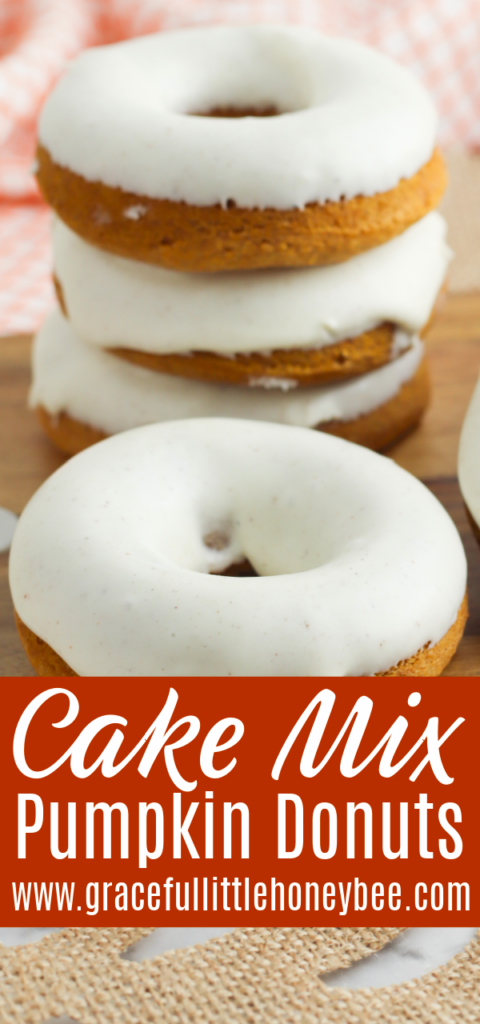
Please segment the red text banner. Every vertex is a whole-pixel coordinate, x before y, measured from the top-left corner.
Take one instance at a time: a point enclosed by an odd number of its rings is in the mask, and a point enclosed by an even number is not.
[[[452,925],[478,922],[478,756],[479,688],[468,679],[177,679],[4,679],[0,734],[2,841],[1,847],[0,916],[3,925],[67,926],[293,926]]]

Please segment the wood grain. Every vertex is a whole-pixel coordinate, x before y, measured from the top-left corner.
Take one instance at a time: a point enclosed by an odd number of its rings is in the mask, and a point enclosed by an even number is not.
[[[464,415],[480,369],[480,293],[468,295],[448,296],[427,340],[433,384],[433,401],[420,428],[390,450],[389,455],[400,465],[424,480],[451,514],[461,533],[469,563],[470,615],[465,636],[455,657],[444,675],[480,676],[480,550],[468,523],[456,480],[456,463],[459,434]],[[30,372],[29,365],[30,339],[25,337],[0,338],[0,504],[19,513],[35,490],[64,460],[42,433],[35,416],[26,406]],[[0,675],[34,675],[16,634],[7,578],[7,555],[0,555]]]

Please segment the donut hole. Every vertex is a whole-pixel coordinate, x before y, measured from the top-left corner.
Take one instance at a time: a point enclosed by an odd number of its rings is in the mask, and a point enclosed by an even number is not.
[[[247,474],[244,478],[239,464],[222,466],[222,474],[204,475],[213,482],[198,494],[182,533],[185,551],[177,554],[185,567],[201,573],[242,577],[265,577],[304,573],[335,562],[349,546],[362,546],[365,533],[369,533],[372,508],[372,497],[359,479],[353,503],[350,483],[337,467],[333,486],[322,474],[313,472],[308,456],[303,467],[297,463],[290,466],[290,478],[285,479],[280,461],[271,460],[267,466],[262,453],[255,470],[251,458],[255,453],[246,451]],[[300,494],[296,483],[298,471],[309,480],[308,496]],[[181,509],[177,506],[172,512],[172,521],[177,525],[181,517]],[[184,557],[187,550],[192,556]]]
[[[144,571],[179,571],[207,576],[273,577],[305,574],[306,584],[309,572],[322,568],[324,580],[337,574],[343,562],[361,564],[358,581],[363,577],[363,561],[384,520],[390,500],[388,488],[380,494],[371,486],[370,453],[360,449],[353,467],[344,443],[326,436],[320,441],[311,431],[233,420],[208,419],[144,428],[148,444],[141,462],[127,451],[128,471],[115,486],[115,506],[125,504],[130,514],[116,524],[115,544],[125,550],[124,558],[130,566],[134,541]],[[103,491],[106,487],[103,467],[97,484]],[[244,583],[261,586],[261,579],[246,579]],[[113,447],[120,442],[120,435],[107,443]],[[163,444],[157,449],[156,430]],[[110,506],[106,505],[105,518],[109,520]],[[133,451],[136,433],[131,431]],[[212,585],[223,586],[218,578]],[[199,594],[204,585],[198,580]]]
[[[245,561],[243,553],[239,549],[235,539],[235,533],[233,520],[229,516],[216,522],[213,516],[207,513],[204,518],[204,528],[201,539],[205,554],[204,571],[210,574],[219,575],[227,574],[236,575],[235,568]]]
[[[219,552],[223,563],[226,557],[231,555],[232,541],[232,527],[223,525],[211,530],[206,534],[204,534],[203,541],[209,552]],[[229,565],[222,566],[218,568],[214,566],[209,569],[211,575],[229,575],[229,577],[258,577],[258,573],[254,568],[249,559],[237,553],[232,556],[232,560]]]
[[[206,547],[215,551],[222,551],[229,546],[231,539],[229,532],[223,528],[219,528],[211,531],[203,537],[203,541]]]
[[[200,45],[185,47],[185,38],[171,41],[168,55],[163,56],[160,68],[157,56],[152,53],[151,59],[156,65],[154,73],[158,83],[157,93],[170,111],[182,115],[222,121],[268,120],[309,109],[314,99],[317,70],[313,75],[309,61],[305,59],[305,44],[301,33],[295,39],[281,31],[257,29],[240,32],[219,28],[203,35]],[[249,130],[239,126],[237,131]],[[228,131],[236,134],[237,128]]]
[[[218,118],[233,118],[256,117],[274,117],[286,112],[281,110],[275,104],[268,104],[257,107],[255,106],[217,106],[205,112],[199,112],[197,116],[213,117]]]
[[[239,578],[250,577],[250,578],[260,576],[247,558],[243,558],[241,561],[235,562],[220,572],[210,574]]]
[[[214,575],[241,577],[256,577],[258,574],[248,559],[239,551],[234,539],[234,527],[232,522],[218,524],[204,533],[202,537],[202,542],[207,551],[207,570],[209,574]]]

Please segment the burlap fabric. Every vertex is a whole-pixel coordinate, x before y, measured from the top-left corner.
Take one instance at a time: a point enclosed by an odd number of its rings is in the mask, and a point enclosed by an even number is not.
[[[480,929],[465,950],[444,966],[413,982],[376,989],[350,990],[326,987],[320,974],[342,967],[377,951],[400,932],[400,928],[242,929],[198,946],[170,952],[138,964],[121,959],[121,953],[151,929],[82,929],[66,929],[27,946],[12,948],[0,947],[0,1019],[3,1024],[36,1024],[66,1014],[84,1024],[268,1024],[452,1024],[478,1024],[480,1017]]]

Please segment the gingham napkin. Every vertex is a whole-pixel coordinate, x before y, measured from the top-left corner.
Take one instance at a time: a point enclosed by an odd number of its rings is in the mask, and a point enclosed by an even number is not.
[[[441,113],[440,143],[445,147],[457,143],[480,150],[480,0],[285,0],[0,0],[0,334],[34,331],[53,302],[48,234],[48,213],[41,202],[30,170],[35,147],[35,123],[41,104],[67,62],[84,47],[192,24],[302,23],[329,33],[348,36],[379,48],[410,68],[427,85]]]

